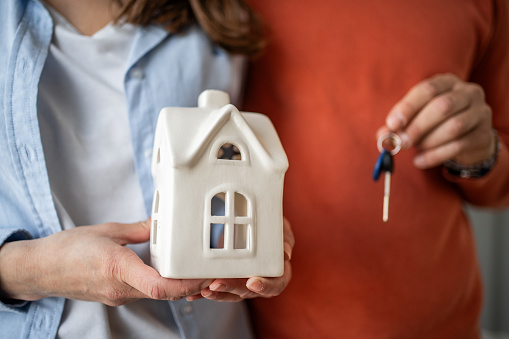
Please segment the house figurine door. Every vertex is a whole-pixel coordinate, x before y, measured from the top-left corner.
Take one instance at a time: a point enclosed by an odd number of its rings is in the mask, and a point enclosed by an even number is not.
[[[208,90],[199,95],[197,108],[167,107],[160,112],[155,135],[152,169],[155,187],[152,217],[150,247],[152,264],[162,276],[174,278],[237,278],[255,276],[273,277],[282,275],[284,268],[282,195],[284,176],[288,166],[288,161],[274,127],[266,116],[256,113],[239,112],[236,107],[230,104],[228,94],[222,91]]]

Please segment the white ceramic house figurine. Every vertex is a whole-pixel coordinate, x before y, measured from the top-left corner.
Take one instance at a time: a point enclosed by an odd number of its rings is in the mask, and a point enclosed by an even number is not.
[[[284,265],[282,196],[284,175],[288,167],[288,161],[275,129],[269,119],[262,114],[239,112],[236,107],[230,104],[228,94],[222,91],[206,90],[198,97],[198,107],[190,108],[172,107],[164,108],[159,115],[155,137],[152,168],[155,186],[150,245],[152,264],[163,277],[180,278],[235,278],[255,276],[275,277],[283,274]]]

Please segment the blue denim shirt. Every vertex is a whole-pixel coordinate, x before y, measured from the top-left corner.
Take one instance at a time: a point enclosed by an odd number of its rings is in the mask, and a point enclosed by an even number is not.
[[[42,4],[37,0],[0,0],[0,213],[0,244],[7,241],[43,237],[62,230],[52,198],[39,131],[36,107],[38,83],[47,56],[53,29],[52,19]],[[220,49],[211,44],[201,30],[194,28],[184,35],[171,35],[160,27],[152,26],[140,29],[133,44],[125,77],[125,88],[136,168],[148,216],[151,209],[153,186],[150,170],[150,161],[156,121],[160,109],[166,106],[195,106],[198,95],[203,89],[217,89],[230,91],[239,83],[240,75],[233,58]],[[193,338],[206,338],[250,338],[251,334],[244,305],[240,303],[218,303],[202,300],[192,303],[182,300],[170,303],[182,337]],[[63,309],[64,299],[55,297],[14,305],[0,303],[0,338],[48,338],[56,335]]]

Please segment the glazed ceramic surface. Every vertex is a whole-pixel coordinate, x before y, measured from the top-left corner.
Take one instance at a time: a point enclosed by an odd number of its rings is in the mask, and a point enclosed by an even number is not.
[[[257,113],[240,112],[236,107],[230,104],[228,93],[208,89],[199,96],[198,107],[191,108],[173,107],[164,108],[160,113],[156,131],[152,164],[152,173],[155,185],[150,245],[152,264],[163,277],[180,278],[235,278],[255,276],[273,277],[282,275],[284,257],[282,224],[283,220],[282,203],[284,175],[288,167],[288,161],[275,129],[268,117]]]

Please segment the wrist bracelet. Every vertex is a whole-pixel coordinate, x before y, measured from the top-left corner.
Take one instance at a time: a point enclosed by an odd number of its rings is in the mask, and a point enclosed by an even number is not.
[[[493,128],[492,132],[494,136],[495,142],[495,150],[490,158],[480,163],[472,165],[463,165],[453,161],[449,160],[444,163],[444,167],[445,166],[449,174],[463,178],[480,178],[488,174],[497,162],[500,146],[499,141],[498,134]]]

